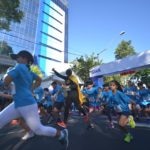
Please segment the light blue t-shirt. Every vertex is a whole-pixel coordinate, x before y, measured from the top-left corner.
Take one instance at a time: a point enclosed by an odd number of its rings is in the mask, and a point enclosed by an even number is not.
[[[112,102],[114,106],[115,108],[115,106],[119,106],[121,108],[122,112],[130,112],[128,104],[131,102],[131,99],[126,95],[122,92],[118,91],[114,94],[113,92],[112,95],[111,94],[110,99]]]
[[[37,75],[29,70],[29,68],[25,65],[27,64],[17,64],[13,69],[8,72],[8,75],[12,77],[14,84],[15,84],[16,92],[13,96],[14,103],[16,108],[19,107],[30,105],[36,103],[36,101],[32,95],[32,93],[31,89],[33,81],[37,78]]]
[[[98,96],[98,87],[96,86],[97,87],[93,87],[89,89],[88,88],[84,88],[82,92],[84,95],[87,95],[87,99],[88,97],[89,101],[91,101],[91,102],[96,100]]]
[[[35,93],[36,97],[37,102],[41,102],[43,98],[44,94],[44,89],[40,86],[38,87],[34,90],[34,95]]]
[[[108,106],[109,107],[113,107],[113,103],[111,99],[110,98],[112,95],[112,91],[110,90],[108,91],[102,91],[102,103]]]
[[[56,100],[56,102],[64,102],[64,98],[65,100],[63,90],[61,86],[60,85],[56,85],[56,86],[53,90],[51,94],[54,95],[57,93]]]
[[[149,93],[148,89],[144,88],[143,89],[139,89],[138,92],[139,97],[139,101],[148,100],[148,97]]]

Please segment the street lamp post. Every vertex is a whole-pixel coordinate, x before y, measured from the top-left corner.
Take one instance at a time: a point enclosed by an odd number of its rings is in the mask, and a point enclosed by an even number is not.
[[[93,58],[99,60],[99,55],[108,49],[106,48],[102,50],[98,53],[96,54],[98,55],[95,57]],[[126,32],[124,30],[120,32],[119,35],[121,36],[125,34]],[[112,40],[111,39],[111,41],[112,41]],[[110,41],[110,43],[111,43],[111,42]]]
[[[98,58],[100,54],[107,50],[108,49],[104,49],[102,50],[98,53],[97,54]]]
[[[97,52],[97,56],[93,58],[96,59],[97,59],[99,63],[99,55],[108,49],[104,49],[102,50],[98,53]]]
[[[126,32],[125,31],[121,31],[120,34],[121,35],[125,34]]]

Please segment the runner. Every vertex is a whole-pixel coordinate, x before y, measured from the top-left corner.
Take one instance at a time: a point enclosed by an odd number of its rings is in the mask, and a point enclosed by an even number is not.
[[[111,100],[110,99],[111,94],[112,96],[112,92],[109,87],[109,83],[105,83],[103,86],[102,97],[102,106],[101,106],[103,110],[104,114],[106,114],[107,117],[109,122],[109,126],[112,128],[114,128],[115,127],[112,119],[112,113],[114,109],[113,110],[113,105]]]
[[[30,138],[34,137],[34,134],[30,129],[25,123],[23,119],[19,118],[21,119],[16,119],[11,121],[11,125],[20,125],[25,131],[25,135],[20,139],[25,140],[26,140]],[[13,82],[11,82],[7,90],[7,87],[6,90],[10,91],[8,92],[0,93],[0,97],[3,97],[5,101],[7,100],[10,102],[7,104],[14,103],[13,99],[13,95],[17,93],[16,92],[15,86]],[[13,67],[9,67],[6,72],[6,75],[12,68],[13,70]],[[5,108],[7,106],[6,104]],[[4,76],[5,78],[5,75]]]
[[[98,99],[99,90],[98,92],[99,89],[96,85],[95,87],[92,80],[88,80],[87,82],[86,80],[85,87],[82,91],[82,92],[88,100],[89,102],[89,111],[90,113],[94,111],[96,111],[97,105],[99,98]]]
[[[110,87],[112,91],[112,96],[111,94],[110,100],[112,101],[115,108],[119,115],[119,119],[118,123],[120,128],[125,134],[124,141],[128,143],[133,139],[133,136],[129,132],[126,126],[127,126],[128,122],[130,124],[131,128],[135,128],[135,123],[132,116],[131,117],[131,112],[128,105],[130,104],[128,103],[132,103],[132,100],[123,93],[122,90],[121,85],[116,81],[114,80],[110,82]]]
[[[67,126],[68,117],[69,115],[69,110],[71,109],[71,105],[73,101],[75,105],[75,106],[79,111],[80,112],[84,115],[84,121],[87,123],[89,123],[89,119],[88,115],[85,111],[81,105],[82,105],[83,101],[83,96],[80,90],[79,84],[76,77],[73,74],[72,76],[72,71],[71,69],[67,69],[66,72],[66,76],[62,75],[59,73],[53,68],[54,69],[52,69],[57,76],[65,80],[66,85],[68,86],[66,99],[65,100],[65,106],[64,117],[64,121],[63,123],[62,121],[60,125],[65,126]]]
[[[11,58],[16,60],[17,62],[16,66],[11,70],[8,72],[4,79],[4,82],[1,83],[1,85],[7,86],[12,82],[14,82],[16,90],[16,94],[13,95],[13,97],[14,103],[9,104],[4,110],[0,112],[0,128],[2,128],[8,123],[12,120],[18,118],[23,118],[25,121],[28,127],[37,135],[41,135],[53,137],[57,137],[59,140],[61,144],[66,144],[64,145],[68,146],[68,130],[66,129],[60,131],[52,127],[44,126],[41,124],[40,119],[38,112],[38,108],[37,103],[32,94],[32,90],[33,90],[41,84],[41,78],[39,77],[34,73],[30,71],[30,65],[33,64],[34,60],[32,55],[27,51],[23,50],[24,51],[21,51],[17,54],[11,54]]]
[[[49,121],[52,117],[53,119],[52,114],[53,104],[53,100],[52,100],[50,92],[48,88],[44,88],[44,96],[41,102],[41,106],[42,104],[41,108],[42,112],[43,110],[42,121],[45,125],[46,122],[46,124],[50,122]]]
[[[63,90],[62,85],[60,85],[55,81],[51,83],[51,84],[53,88],[52,92],[51,93],[54,100],[53,110],[53,114],[54,120],[58,125],[61,124],[62,121],[61,120],[60,114],[62,109],[64,106],[64,94]],[[65,128],[66,128],[66,126],[62,126]]]
[[[94,86],[94,84],[92,80],[90,79],[86,81],[85,86],[82,91],[82,92],[86,98],[89,103],[88,105],[89,107],[89,114],[91,117],[92,112],[98,111],[97,110],[97,108],[99,100],[99,88],[98,86]],[[91,122],[88,127],[87,129],[94,128],[94,124]]]

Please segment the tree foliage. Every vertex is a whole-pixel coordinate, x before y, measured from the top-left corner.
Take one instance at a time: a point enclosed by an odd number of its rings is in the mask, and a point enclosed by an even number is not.
[[[130,39],[129,41],[128,41],[122,40],[120,44],[118,44],[118,47],[116,49],[114,55],[115,53],[115,57],[118,61],[118,59],[121,59],[127,56],[135,55],[136,53],[133,46],[132,47]],[[121,76],[119,75],[121,74],[115,74],[117,75],[109,76],[104,77],[104,81],[106,82],[110,82],[112,80],[116,80],[120,82],[121,83],[123,83],[123,79],[125,79]]]
[[[97,58],[99,57],[95,57],[94,54],[92,54],[89,56],[85,55],[84,58],[82,55],[79,59],[78,57],[74,62],[71,63],[73,63],[73,67],[72,68],[75,73],[84,81],[86,81],[89,77],[89,72],[92,67],[99,65],[103,62]]]
[[[3,55],[7,55],[7,56],[11,53],[13,53],[13,51],[12,47],[7,44],[8,43],[4,41],[0,41],[0,54]]]
[[[127,56],[133,55],[137,54],[136,53],[133,46],[131,44],[131,40],[127,41],[123,40],[121,42],[116,49],[114,55],[115,53],[115,58],[117,59],[121,59]]]
[[[120,74],[116,74],[116,75],[109,76],[105,76],[104,78],[104,82],[107,83],[108,83],[113,80],[115,80],[119,82],[120,83],[121,83],[121,79]]]
[[[138,71],[134,74],[135,75],[131,77],[134,78],[138,79],[136,80],[141,80],[142,82],[146,84],[150,83],[150,69],[143,69]]]
[[[20,1],[18,0],[0,0],[0,30],[4,29],[8,31],[10,30],[10,24],[11,22],[15,22],[20,23],[22,18],[23,18],[23,12],[19,9]]]
[[[11,53],[13,53],[13,51],[12,47],[7,44],[8,43],[4,41],[0,41],[0,55],[6,55],[7,56]],[[1,64],[0,63],[0,67],[1,73],[6,72],[6,70],[7,70],[9,66]]]

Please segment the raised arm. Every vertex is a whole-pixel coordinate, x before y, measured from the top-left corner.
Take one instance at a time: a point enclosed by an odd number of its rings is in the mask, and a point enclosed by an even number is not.
[[[53,68],[52,70],[55,74],[57,76],[65,80],[69,79],[68,78],[68,77],[63,75],[59,73]]]

